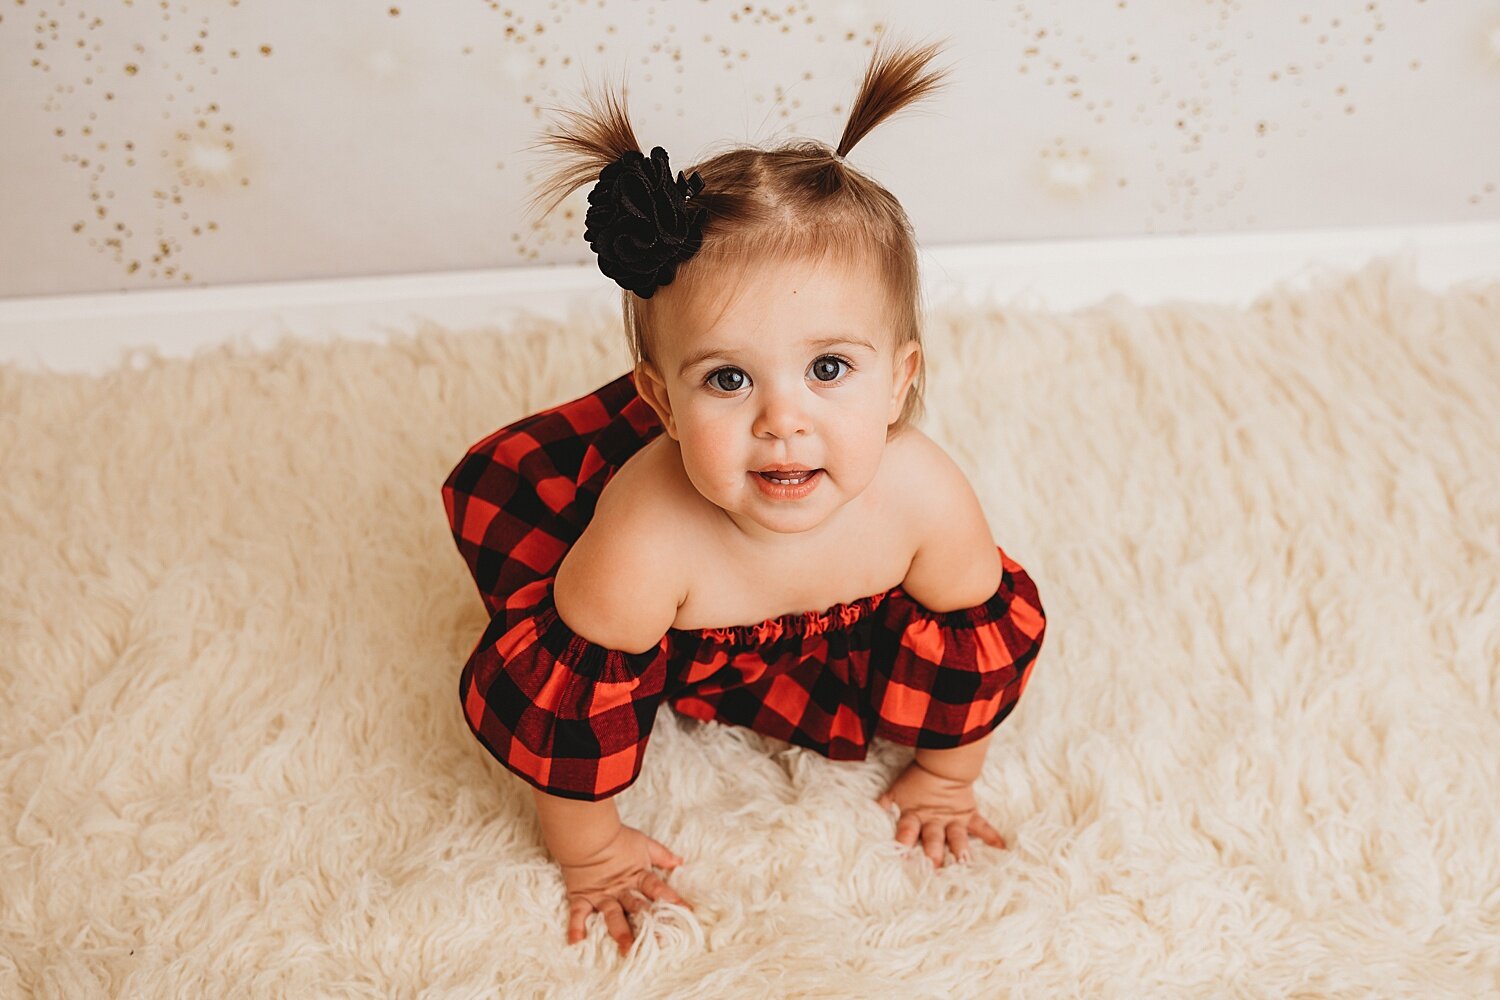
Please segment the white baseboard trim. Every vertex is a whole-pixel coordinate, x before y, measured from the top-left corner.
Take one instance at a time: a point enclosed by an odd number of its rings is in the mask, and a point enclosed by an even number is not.
[[[392,332],[412,333],[423,319],[449,329],[504,326],[517,310],[558,317],[580,304],[617,310],[619,289],[589,264],[110,293],[0,299],[0,361],[29,369],[97,373],[139,360],[134,352],[149,348],[164,356],[187,357],[202,347],[231,340],[267,348],[284,336],[383,340]],[[1325,270],[1354,270],[1380,255],[1411,256],[1418,283],[1438,293],[1461,281],[1500,279],[1500,221],[1456,225],[1300,230],[1212,235],[995,243],[937,247],[923,250],[924,294],[929,305],[954,299],[1066,311],[1085,307],[1118,294],[1142,304],[1178,299],[1245,305],[1277,283],[1299,284]]]

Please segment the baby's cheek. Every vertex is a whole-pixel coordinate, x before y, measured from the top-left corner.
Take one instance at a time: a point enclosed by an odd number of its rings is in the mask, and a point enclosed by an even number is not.
[[[743,478],[749,470],[739,468],[724,448],[705,447],[695,444],[690,446],[685,441],[682,453],[684,467],[689,479],[700,494],[711,499],[726,498],[744,486]]]

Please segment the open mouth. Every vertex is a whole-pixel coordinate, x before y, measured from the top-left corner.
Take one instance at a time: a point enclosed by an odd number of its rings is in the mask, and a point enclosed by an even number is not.
[[[822,470],[817,469],[799,473],[788,472],[776,473],[769,473],[761,472],[757,474],[767,481],[780,485],[798,485],[807,481]]]

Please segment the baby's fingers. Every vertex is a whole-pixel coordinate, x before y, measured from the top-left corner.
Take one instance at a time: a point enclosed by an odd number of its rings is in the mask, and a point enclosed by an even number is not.
[[[598,909],[604,917],[608,931],[619,944],[622,955],[627,953],[633,939],[629,922],[618,899],[606,897],[599,902]]]
[[[945,856],[945,829],[942,821],[930,821],[922,825],[921,833],[925,855],[931,859],[935,867],[942,867]]]
[[[582,940],[586,935],[586,921],[588,916],[594,909],[591,903],[586,899],[582,898],[575,898],[570,904],[567,934],[568,945],[574,944]]]
[[[574,944],[586,937],[586,921],[590,913],[597,910],[605,920],[607,931],[618,943],[622,954],[626,953],[632,941],[630,926],[619,901],[611,897],[604,897],[596,904],[585,898],[577,898],[570,904],[568,934],[568,944]]]
[[[950,846],[955,859],[961,863],[967,863],[969,859],[969,840],[963,821],[957,820],[949,823],[946,827]]]
[[[904,811],[896,823],[895,839],[906,848],[910,848],[914,846],[922,827],[921,818],[914,812]]]
[[[695,907],[687,901],[659,876],[654,873],[647,873],[642,879],[642,889],[648,897],[682,905],[691,910],[695,911]]]
[[[1007,846],[1003,836],[986,820],[976,812],[971,818],[969,824],[970,831],[976,833],[988,845],[1002,849]]]
[[[652,901],[642,890],[632,887],[626,889],[620,893],[618,898],[624,910],[630,914],[637,914],[650,908]]]

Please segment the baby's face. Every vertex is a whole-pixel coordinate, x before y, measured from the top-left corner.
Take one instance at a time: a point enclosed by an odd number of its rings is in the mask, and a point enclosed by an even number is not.
[[[680,449],[685,472],[700,493],[723,510],[744,533],[764,540],[814,529],[857,496],[875,477],[886,443],[887,427],[898,418],[917,367],[919,346],[912,343],[895,352],[886,301],[872,272],[847,270],[835,264],[792,261],[757,265],[745,274],[735,299],[672,307],[658,347],[661,368],[645,363],[638,387]],[[774,465],[817,470],[806,486],[787,488],[766,481],[758,472]]]

